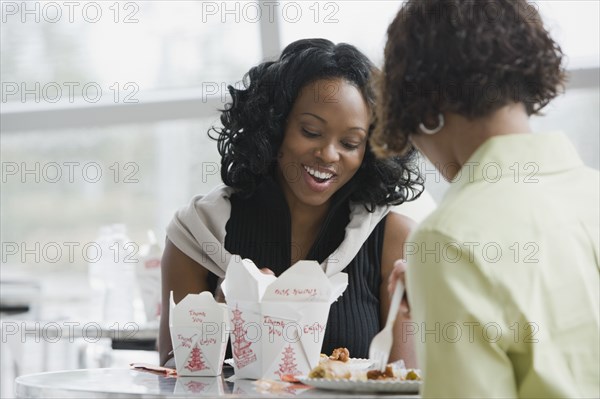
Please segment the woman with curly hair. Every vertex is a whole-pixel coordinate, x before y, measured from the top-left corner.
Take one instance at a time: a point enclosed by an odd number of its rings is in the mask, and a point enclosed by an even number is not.
[[[414,199],[422,192],[422,181],[412,161],[413,152],[385,160],[376,159],[368,141],[374,126],[374,94],[369,80],[376,71],[369,59],[349,44],[335,44],[323,39],[307,39],[288,44],[277,61],[265,62],[251,69],[245,76],[243,89],[229,88],[232,100],[221,113],[222,127],[211,129],[221,156],[221,174],[224,184],[204,196],[196,196],[188,207],[179,211],[167,229],[167,240],[163,263],[163,307],[159,345],[162,365],[168,360],[171,347],[168,325],[169,291],[173,291],[176,302],[187,294],[208,291],[215,293],[232,255],[248,258],[267,272],[279,275],[298,260],[314,260],[320,263],[328,276],[343,271],[348,273],[349,285],[343,296],[332,305],[325,332],[322,351],[328,353],[338,346],[346,346],[354,357],[368,357],[369,342],[384,324],[390,303],[385,287],[394,260],[403,256],[402,245],[412,226],[411,219],[390,211],[390,206]],[[403,357],[409,365],[414,363],[410,342],[397,336],[391,358]],[[398,335],[403,324],[400,316],[395,328]]]
[[[557,95],[564,81],[561,50],[548,34],[534,6],[523,0],[421,0],[406,2],[388,29],[378,106],[378,124],[371,142],[380,154],[404,154],[417,147],[452,184],[436,210],[409,237],[406,244],[406,264],[399,262],[391,281],[406,269],[406,282],[412,318],[419,327],[417,353],[424,375],[422,397],[600,397],[599,314],[599,172],[586,167],[565,135],[558,133],[531,133],[528,117],[537,113]]]

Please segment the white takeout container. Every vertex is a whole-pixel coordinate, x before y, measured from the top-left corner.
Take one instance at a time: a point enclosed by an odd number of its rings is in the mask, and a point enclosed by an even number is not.
[[[217,303],[209,292],[203,292],[199,294],[189,294],[177,304],[174,303],[173,295],[171,291],[169,321],[172,344],[175,358],[176,368],[178,376],[217,376],[221,374],[230,329],[226,305]]]
[[[231,333],[231,344],[236,378],[267,379],[279,379],[285,375],[307,375],[318,363],[330,306],[346,289],[348,282],[348,275],[342,272],[328,278],[317,261],[299,261],[278,277],[261,273],[251,260],[231,258],[222,287],[229,310]]]

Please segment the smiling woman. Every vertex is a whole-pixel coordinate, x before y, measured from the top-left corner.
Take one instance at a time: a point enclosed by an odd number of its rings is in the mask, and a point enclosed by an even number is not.
[[[228,88],[233,99],[221,116],[222,127],[213,128],[221,157],[221,176],[225,184],[236,189],[244,196],[250,195],[263,180],[265,176],[273,172],[282,142],[297,121],[297,114],[307,113],[306,118],[317,115],[312,126],[318,121],[325,125],[334,121],[324,121],[318,110],[322,110],[324,105],[339,107],[331,112],[339,121],[340,100],[350,101],[351,108],[344,115],[352,114],[351,120],[343,121],[343,128],[359,127],[369,134],[373,127],[373,113],[375,98],[371,85],[371,76],[378,71],[368,59],[354,47],[344,43],[336,45],[325,39],[303,39],[292,43],[285,48],[278,60],[263,63],[251,69],[244,77],[244,89]],[[351,182],[360,186],[362,190],[351,190],[351,200],[365,204],[371,209],[376,206],[395,202],[400,203],[417,197],[421,191],[420,179],[413,163],[415,152],[410,152],[403,156],[378,161],[369,149],[369,144],[365,143],[364,161]],[[308,134],[316,132],[304,127]],[[352,101],[346,95],[352,92]],[[299,107],[307,108],[298,112]],[[351,142],[345,140],[346,146]]]
[[[282,144],[279,150],[278,174],[286,199],[288,203],[301,202],[325,209],[332,194],[347,183],[355,174],[361,165],[364,156],[369,122],[369,110],[359,90],[342,79],[319,80],[305,86],[298,96],[290,113]]]
[[[243,89],[229,88],[233,100],[221,114],[222,127],[212,128],[221,156],[221,173],[225,186],[220,186],[207,195],[195,197],[190,205],[178,212],[168,228],[168,238],[163,263],[163,307],[160,342],[161,363],[168,360],[171,347],[168,324],[170,290],[177,302],[190,292],[210,291],[218,295],[218,279],[224,276],[231,254],[248,259],[278,276],[298,260],[314,260],[320,262],[328,276],[343,271],[348,273],[349,283],[345,293],[331,308],[321,351],[327,352],[344,345],[357,357],[368,357],[368,344],[384,323],[390,305],[385,283],[395,260],[403,256],[402,245],[413,224],[409,218],[390,212],[391,206],[417,198],[422,190],[422,181],[412,162],[413,153],[384,160],[376,160],[367,141],[374,126],[373,112],[374,98],[370,82],[376,70],[370,61],[352,45],[334,43],[323,39],[305,39],[290,44],[276,61],[263,63],[251,69],[245,77]],[[409,365],[413,363],[412,345],[398,334],[391,358],[404,358]],[[395,331],[400,332],[403,320],[398,320]]]

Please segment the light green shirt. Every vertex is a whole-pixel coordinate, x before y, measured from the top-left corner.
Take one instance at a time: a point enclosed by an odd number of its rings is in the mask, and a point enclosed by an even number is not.
[[[600,337],[599,194],[600,176],[598,171],[585,167],[567,138],[561,134],[515,134],[491,138],[478,148],[463,167],[439,206],[408,239],[405,250],[408,263],[407,288],[414,322],[403,333],[415,335],[419,361],[424,373],[423,397],[600,397]]]

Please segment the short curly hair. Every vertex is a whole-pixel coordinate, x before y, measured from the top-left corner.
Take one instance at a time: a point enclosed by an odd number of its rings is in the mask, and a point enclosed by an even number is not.
[[[409,0],[401,9],[388,29],[384,66],[378,85],[379,98],[377,111],[379,122],[371,143],[378,154],[402,153],[412,147],[408,139],[410,134],[418,133],[418,125],[424,121],[437,120],[436,115],[447,111],[459,114],[470,119],[486,116],[511,102],[524,104],[528,115],[536,114],[558,94],[564,83],[565,75],[562,65],[563,53],[544,27],[536,8],[525,0]]]
[[[378,71],[366,56],[353,46],[345,43],[335,44],[325,39],[303,39],[289,44],[276,61],[265,62],[250,69],[243,79],[243,89],[227,86],[232,99],[221,112],[221,127],[212,127],[209,131],[209,136],[217,141],[218,150],[221,156],[221,177],[225,184],[236,189],[237,194],[246,197],[251,196],[266,176],[272,175],[277,164],[277,155],[283,139],[287,118],[298,95],[303,87],[318,80],[340,78],[355,86],[362,94],[371,111],[372,119],[369,129],[369,136],[373,130],[375,122],[374,114],[375,96],[371,78]],[[414,151],[387,159],[377,159],[367,143],[364,159],[358,171],[348,183],[352,189],[349,197],[351,201],[362,204],[371,212],[378,205],[397,204],[415,199],[423,192],[423,180],[418,171]]]

